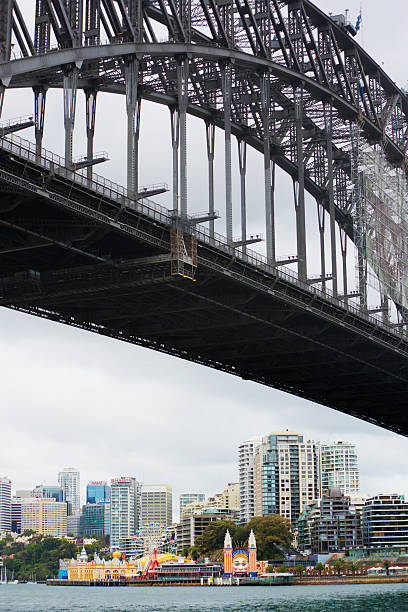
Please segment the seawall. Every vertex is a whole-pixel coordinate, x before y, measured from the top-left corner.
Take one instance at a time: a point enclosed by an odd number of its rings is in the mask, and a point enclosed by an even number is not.
[[[333,576],[311,577],[295,577],[292,584],[297,585],[308,585],[355,584],[376,584],[399,583],[408,583],[408,575],[400,576]]]

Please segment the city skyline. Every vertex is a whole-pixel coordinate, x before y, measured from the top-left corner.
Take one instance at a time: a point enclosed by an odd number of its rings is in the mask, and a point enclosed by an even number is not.
[[[4,380],[1,399],[6,407],[2,425],[0,464],[17,489],[31,487],[40,480],[55,484],[53,457],[60,466],[75,464],[80,469],[82,482],[123,473],[135,474],[144,482],[171,481],[175,497],[186,489],[203,491],[208,495],[223,488],[226,482],[237,479],[236,447],[241,441],[260,433],[287,428],[302,432],[306,439],[328,440],[345,439],[357,444],[360,458],[361,491],[369,495],[379,492],[408,494],[408,478],[403,465],[408,448],[406,439],[348,416],[286,394],[170,357],[8,310],[1,309],[0,362]],[[363,22],[366,47],[400,85],[405,86],[406,76],[400,58],[404,53],[403,19],[388,33],[382,29],[381,2],[374,0],[364,10]],[[45,133],[44,146],[58,152],[63,144],[61,110],[58,106],[60,92],[50,91],[46,114],[54,128]],[[124,153],[122,134],[118,133],[107,145],[102,128],[96,135],[95,150],[108,148],[113,160],[106,165],[108,175],[121,183],[125,166],[119,162]],[[3,115],[5,119],[32,112],[32,92],[6,93]],[[167,179],[169,169],[146,148],[141,170],[141,180],[146,184]],[[97,112],[97,126],[108,124],[111,112],[105,94],[100,94],[101,102]],[[157,127],[168,135],[168,109],[157,109]],[[317,3],[326,11],[342,12],[345,4],[338,0]],[[78,97],[77,134],[83,134],[83,95]],[[348,7],[357,16],[360,0],[350,0]],[[124,110],[125,100],[110,100],[109,104]],[[75,144],[82,153],[83,141],[76,137]],[[147,133],[146,121],[142,127],[142,139]],[[259,160],[250,152],[249,163]],[[148,102],[141,111],[150,113]],[[25,132],[21,136],[33,139]]]
[[[127,478],[136,478],[129,473],[125,475],[105,475],[98,481],[94,478],[90,480],[82,480],[80,468],[70,467],[58,472],[58,480],[61,474],[65,472],[78,474],[78,479],[83,481],[80,496],[80,505],[79,510],[82,511],[82,507],[88,503],[88,489],[92,486],[96,486],[96,488],[103,486],[110,491],[110,484],[118,479]],[[304,443],[314,443],[322,448],[325,448],[340,445],[340,450],[343,446],[348,449],[352,448],[355,455],[355,460],[359,466],[360,460],[360,456],[352,441],[335,439],[329,440],[313,440],[309,439],[300,432],[294,432],[287,429],[279,433],[281,437],[286,432],[293,435],[300,436]],[[237,483],[239,486],[239,473],[241,465],[241,448],[249,442],[253,443],[253,459],[256,463],[256,450],[260,448],[270,436],[275,436],[277,432],[269,432],[269,434],[257,435],[248,440],[242,441],[237,448],[237,457],[236,466],[238,474]],[[186,495],[196,497],[197,493],[193,493],[194,485],[187,490],[186,488],[174,494],[172,501],[172,508],[174,521],[180,519],[179,513],[181,498]],[[346,494],[353,493],[361,493],[361,495],[368,497],[378,494],[407,494],[398,489],[392,490],[384,488],[380,490],[367,492],[358,487],[354,490],[345,490]],[[25,487],[25,490],[30,491],[33,495],[44,487],[48,488],[52,487],[51,483],[45,481],[40,479],[41,484]],[[141,488],[146,487],[150,488],[167,487],[174,491],[173,485],[159,485],[146,481],[139,481]],[[7,473],[2,477],[10,481],[11,489],[11,495],[17,495],[15,493],[23,488],[18,486]],[[220,495],[220,490],[213,488],[203,494],[205,499],[215,496]],[[245,514],[245,519],[248,520],[254,514],[242,512],[246,502],[244,500],[241,504],[241,520]],[[322,472],[322,490],[324,487],[324,477]],[[256,495],[254,491],[254,499],[252,503],[256,505],[255,499]],[[332,485],[339,486],[336,480]],[[358,467],[356,467],[357,473],[357,484],[358,482]],[[257,517],[262,514],[254,512]]]
[[[222,518],[246,524],[253,518],[276,514],[289,520],[305,547],[318,548],[320,540],[318,525],[332,542],[322,552],[334,552],[335,538],[330,519],[332,506],[340,516],[344,511],[347,515],[342,537],[356,547],[362,541],[361,522],[356,516],[356,508],[371,504],[370,499],[405,499],[401,493],[365,495],[359,491],[358,451],[350,441],[338,440],[334,443],[306,440],[301,433],[285,429],[244,441],[238,447],[239,482],[229,482],[222,493],[216,492],[204,502],[204,494],[190,492],[184,493],[173,499],[171,485],[138,482],[135,477],[121,475],[108,481],[89,481],[86,486],[86,501],[78,512],[71,513],[73,499],[78,498],[79,470],[71,466],[58,473],[59,489],[54,486],[36,485],[32,491],[19,491],[17,498],[11,498],[11,481],[7,478],[0,479],[0,519],[6,531],[31,528],[36,531],[53,535],[110,534],[110,549],[130,552],[145,546],[147,540],[161,536],[160,529],[175,528],[177,545],[182,551],[186,546],[194,546],[195,537],[212,521]],[[173,506],[179,501],[180,517],[173,516]],[[153,532],[142,535],[141,530],[149,527]],[[1,495],[1,484],[6,485],[5,497]]]

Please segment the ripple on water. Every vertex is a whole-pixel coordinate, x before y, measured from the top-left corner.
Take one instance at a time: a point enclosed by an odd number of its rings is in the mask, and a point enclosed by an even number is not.
[[[390,585],[346,585],[294,587],[259,587],[221,588],[195,587],[125,588],[48,587],[44,585],[0,585],[0,612],[254,612],[408,612],[408,584]]]

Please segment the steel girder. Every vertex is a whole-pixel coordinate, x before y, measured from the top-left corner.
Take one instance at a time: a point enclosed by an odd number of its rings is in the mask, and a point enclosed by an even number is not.
[[[346,309],[337,301],[269,267],[264,268],[237,256],[232,247],[198,238],[197,282],[171,275],[169,260],[171,217],[159,208],[145,213],[142,205],[122,208],[119,201],[57,173],[51,175],[33,158],[29,163],[16,152],[12,156],[0,146],[0,191],[8,197],[1,200],[0,242],[8,252],[1,257],[0,294],[1,305],[170,354],[307,398],[407,435],[408,425],[406,414],[408,371],[408,343],[405,335],[356,310]]]
[[[123,93],[125,89],[123,63],[130,55],[140,58],[138,96],[174,105],[178,95],[175,75],[179,58],[187,56],[189,61],[188,112],[202,116],[223,128],[222,66],[232,65],[231,115],[232,131],[263,152],[265,137],[270,141],[272,159],[295,179],[299,179],[299,155],[304,169],[304,186],[326,209],[330,209],[330,197],[334,198],[336,220],[350,238],[354,238],[351,204],[352,189],[350,160],[351,122],[360,122],[361,130],[371,142],[379,143],[392,163],[406,167],[407,130],[407,98],[343,28],[306,0],[235,0],[230,2],[200,1],[175,3],[171,0],[157,0],[147,3],[136,1],[86,0],[86,6],[79,0],[37,0],[35,46],[20,45],[25,57],[30,47],[31,57],[0,64],[0,80],[11,87],[38,86],[61,86],[64,74],[74,65],[79,69],[78,86]],[[295,96],[302,90],[302,149],[296,145]],[[260,101],[262,77],[270,81],[270,107],[265,128]],[[166,29],[168,43],[158,43],[157,23]],[[329,100],[332,130],[329,138],[327,132],[327,104]],[[51,46],[52,31],[58,45],[58,51]],[[22,17],[15,3],[14,10],[22,24]],[[108,38],[109,44],[100,44],[104,35]]]
[[[300,281],[316,281],[307,278],[304,224],[304,188],[317,199],[319,208],[328,211],[330,219],[331,245],[335,244],[335,221],[339,224],[343,238],[347,235],[357,243],[352,194],[354,188],[351,161],[353,133],[362,134],[369,143],[382,150],[390,163],[407,171],[408,118],[408,98],[342,27],[306,0],[36,0],[35,26],[32,38],[16,1],[6,0],[0,12],[0,33],[3,61],[0,65],[0,96],[9,87],[33,87],[37,95],[50,87],[62,87],[71,110],[64,119],[71,121],[71,132],[66,139],[66,150],[71,149],[76,87],[93,92],[101,91],[123,94],[134,101],[128,115],[129,166],[134,166],[135,152],[133,148],[137,103],[142,98],[165,104],[181,113],[186,111],[233,134],[264,154],[265,159],[278,165],[293,177],[295,194]],[[49,241],[49,234],[30,228],[24,232],[14,224],[21,241],[3,246],[4,255],[12,257],[36,246],[40,262],[42,249],[52,247],[66,251],[65,262],[76,255],[101,262],[105,254],[91,251],[98,235],[92,232],[72,242],[55,230]],[[337,293],[336,254],[332,245],[332,276],[335,298]],[[23,58],[13,59],[11,42],[13,34]],[[180,74],[184,74],[185,88],[181,99]],[[42,132],[38,127],[37,145],[40,152]],[[137,178],[127,184],[137,188]],[[212,261],[212,270],[219,270]]]
[[[82,0],[37,0],[36,25],[36,46],[26,44],[22,51],[25,55],[29,47],[31,55],[44,55],[47,51],[55,53],[50,44],[50,31],[52,31],[60,49],[100,44],[104,33],[110,42],[148,41],[157,42],[154,26],[158,22],[166,26],[168,39],[172,42],[204,44],[218,48],[238,49],[260,59],[269,59],[296,72],[299,83],[308,75],[316,83],[327,86],[334,97],[340,96],[384,132],[404,150],[407,137],[406,126],[407,98],[378,65],[341,26],[307,0],[251,0],[237,0],[225,3],[195,1],[191,3],[160,0],[144,3],[138,1],[86,0],[84,24]],[[24,24],[17,3],[10,0],[7,4],[12,5],[20,23]],[[111,56],[116,57],[113,48]],[[29,29],[22,27],[27,34]],[[27,65],[28,72],[33,69]]]

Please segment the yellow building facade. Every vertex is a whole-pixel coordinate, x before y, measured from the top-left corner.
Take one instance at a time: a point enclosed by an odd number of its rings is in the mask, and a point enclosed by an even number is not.
[[[58,502],[53,499],[34,498],[31,500],[26,500],[21,503],[21,528],[22,532],[27,529],[43,535],[59,537],[63,537],[67,535],[67,506],[65,502]]]
[[[222,494],[223,502],[223,507],[230,509],[240,509],[240,483],[228,483],[228,485]]]
[[[68,576],[68,580],[115,580],[121,578],[129,579],[134,577],[138,577],[146,568],[146,564],[150,562],[150,557],[145,557],[131,561],[122,560],[120,552],[117,551],[113,553],[113,559],[108,561],[101,559],[96,555],[92,561],[89,561],[84,547],[81,553],[76,560],[68,561],[66,567]],[[169,554],[157,554],[157,560],[158,564],[178,561],[179,557]]]
[[[107,561],[97,558],[89,562],[84,562],[73,560],[67,563],[68,580],[115,580],[121,578],[128,578],[137,577],[139,573],[138,567],[133,563],[126,562],[115,556],[111,561]]]

